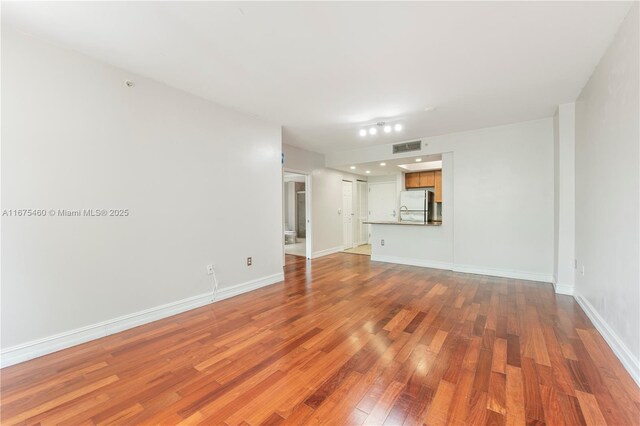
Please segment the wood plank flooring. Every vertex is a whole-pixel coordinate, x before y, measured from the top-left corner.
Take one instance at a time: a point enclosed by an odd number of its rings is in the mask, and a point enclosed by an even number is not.
[[[365,256],[337,254],[312,261],[292,256],[287,258],[285,282],[1,370],[1,424],[217,424],[240,425],[366,424],[379,425],[430,424],[636,425],[640,423],[640,391],[573,299],[553,294],[552,285],[374,262]]]

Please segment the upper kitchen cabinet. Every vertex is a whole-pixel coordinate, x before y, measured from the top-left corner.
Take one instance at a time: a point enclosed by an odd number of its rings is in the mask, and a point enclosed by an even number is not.
[[[405,187],[408,189],[416,188],[420,188],[421,187],[420,182],[420,173],[408,173],[406,174],[405,175]]]
[[[437,170],[434,174],[435,186],[435,192],[434,201],[437,202],[442,202],[442,170]]]
[[[435,185],[435,171],[426,171],[424,172],[420,172],[419,175],[420,187],[434,187]]]
[[[434,198],[435,202],[442,202],[442,170],[434,170],[430,171],[409,173],[405,173],[405,185],[406,189],[427,188],[435,188],[435,196]]]

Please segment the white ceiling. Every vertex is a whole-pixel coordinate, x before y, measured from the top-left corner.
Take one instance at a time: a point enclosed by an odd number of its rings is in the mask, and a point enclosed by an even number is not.
[[[2,2],[2,22],[125,69],[141,74],[235,109],[282,124],[285,143],[320,152],[329,152],[552,116],[557,104],[575,100],[632,4],[626,2],[255,2]],[[403,133],[362,138],[357,134],[361,126],[381,120],[404,123]],[[424,112],[429,106],[437,106],[436,111]]]
[[[384,176],[393,174],[397,174],[401,172],[406,173],[419,170],[432,170],[441,168],[442,154],[434,154],[432,155],[418,155],[410,157],[398,158],[394,158],[380,162],[381,161],[361,163],[334,167],[335,169],[354,174],[364,176]],[[415,170],[408,170],[399,166],[406,165]],[[415,168],[413,166],[424,166]]]

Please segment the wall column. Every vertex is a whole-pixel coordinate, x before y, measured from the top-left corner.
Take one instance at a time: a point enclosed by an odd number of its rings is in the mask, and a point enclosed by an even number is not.
[[[555,224],[554,235],[555,256],[554,263],[554,285],[556,293],[573,295],[575,280],[575,103],[566,103],[559,106],[554,118],[554,148],[555,194],[554,217]]]

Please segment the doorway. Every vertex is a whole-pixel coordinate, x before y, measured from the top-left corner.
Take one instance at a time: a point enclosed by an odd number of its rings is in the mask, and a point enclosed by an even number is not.
[[[357,242],[356,247],[344,250],[348,253],[371,256],[370,231],[370,226],[364,222],[369,221],[396,221],[397,213],[397,200],[398,196],[396,182],[385,181],[383,182],[358,182],[357,207],[358,211],[357,218],[357,227],[356,234]]]
[[[309,238],[310,222],[310,216],[308,211],[309,205],[309,176],[301,173],[288,171],[284,171],[283,176],[283,238],[284,254],[309,258],[310,254],[309,248],[310,244]]]
[[[354,182],[348,181],[343,181],[343,251],[352,254],[370,255],[371,251],[368,243],[369,235],[369,225],[365,223],[368,219],[368,185],[366,181],[360,180]]]

